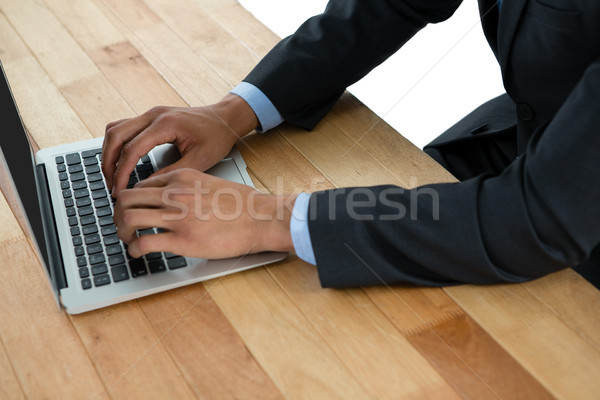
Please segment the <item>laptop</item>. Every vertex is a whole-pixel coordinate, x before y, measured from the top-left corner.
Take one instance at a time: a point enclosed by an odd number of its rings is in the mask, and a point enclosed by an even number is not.
[[[100,169],[102,138],[94,139],[42,149],[33,156],[33,151],[16,106],[1,63],[0,91],[2,124],[0,138],[0,166],[9,176],[26,217],[25,224],[28,225],[41,260],[44,264],[58,304],[68,313],[76,314],[271,263],[285,259],[286,253],[265,252],[227,259],[213,260],[184,257],[169,253],[152,253],[134,260],[127,254],[125,244],[118,239],[113,219],[114,201],[106,187],[104,177]],[[128,188],[148,177],[152,172],[178,160],[179,154],[175,146],[167,144],[157,147],[141,159],[130,177]],[[241,154],[235,147],[230,154],[206,173],[236,182],[253,186]],[[155,234],[158,230],[151,228],[138,231],[138,235]]]

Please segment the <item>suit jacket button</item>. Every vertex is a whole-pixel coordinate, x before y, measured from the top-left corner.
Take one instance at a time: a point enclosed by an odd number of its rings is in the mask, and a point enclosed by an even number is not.
[[[517,116],[521,119],[525,121],[530,121],[534,119],[535,115],[535,113],[531,106],[525,103],[519,103],[517,106]]]

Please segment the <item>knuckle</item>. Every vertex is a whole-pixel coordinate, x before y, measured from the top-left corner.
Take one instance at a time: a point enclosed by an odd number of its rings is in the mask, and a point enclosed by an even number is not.
[[[122,225],[127,226],[132,226],[135,222],[136,218],[136,214],[133,210],[129,209],[125,210],[124,210],[120,213],[120,217]]]
[[[167,107],[163,106],[155,106],[151,108],[145,113],[151,116],[157,116],[163,113]]]

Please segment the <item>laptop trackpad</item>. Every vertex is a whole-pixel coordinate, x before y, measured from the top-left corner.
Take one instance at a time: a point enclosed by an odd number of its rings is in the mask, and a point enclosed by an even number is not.
[[[241,174],[235,162],[232,158],[224,158],[224,159],[205,172],[211,175],[219,177],[235,182],[243,184],[247,184],[243,179]],[[157,169],[160,169],[175,162],[180,159],[180,154],[176,146],[169,144],[161,145],[152,150],[152,154],[156,162]]]

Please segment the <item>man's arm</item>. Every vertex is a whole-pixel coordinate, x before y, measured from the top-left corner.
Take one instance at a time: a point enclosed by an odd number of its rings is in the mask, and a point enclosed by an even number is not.
[[[412,190],[404,190],[391,186],[382,186],[355,191],[344,189],[314,193],[311,198],[309,228],[321,281],[324,286],[340,287],[403,282],[410,282],[422,285],[442,285],[462,283],[522,282],[575,265],[585,260],[600,242],[600,185],[598,181],[600,138],[597,131],[600,124],[600,60],[596,60],[588,69],[552,121],[534,135],[526,151],[498,176],[485,175],[458,183],[430,185]],[[373,199],[373,207],[360,207]]]
[[[450,17],[463,0],[378,0],[374,1],[354,0],[331,0],[324,13],[309,19],[291,36],[283,40],[270,51],[244,80],[259,88],[277,108],[287,122],[309,129],[313,128],[334,104],[346,88],[361,78],[395,52],[426,24],[440,22]]]

